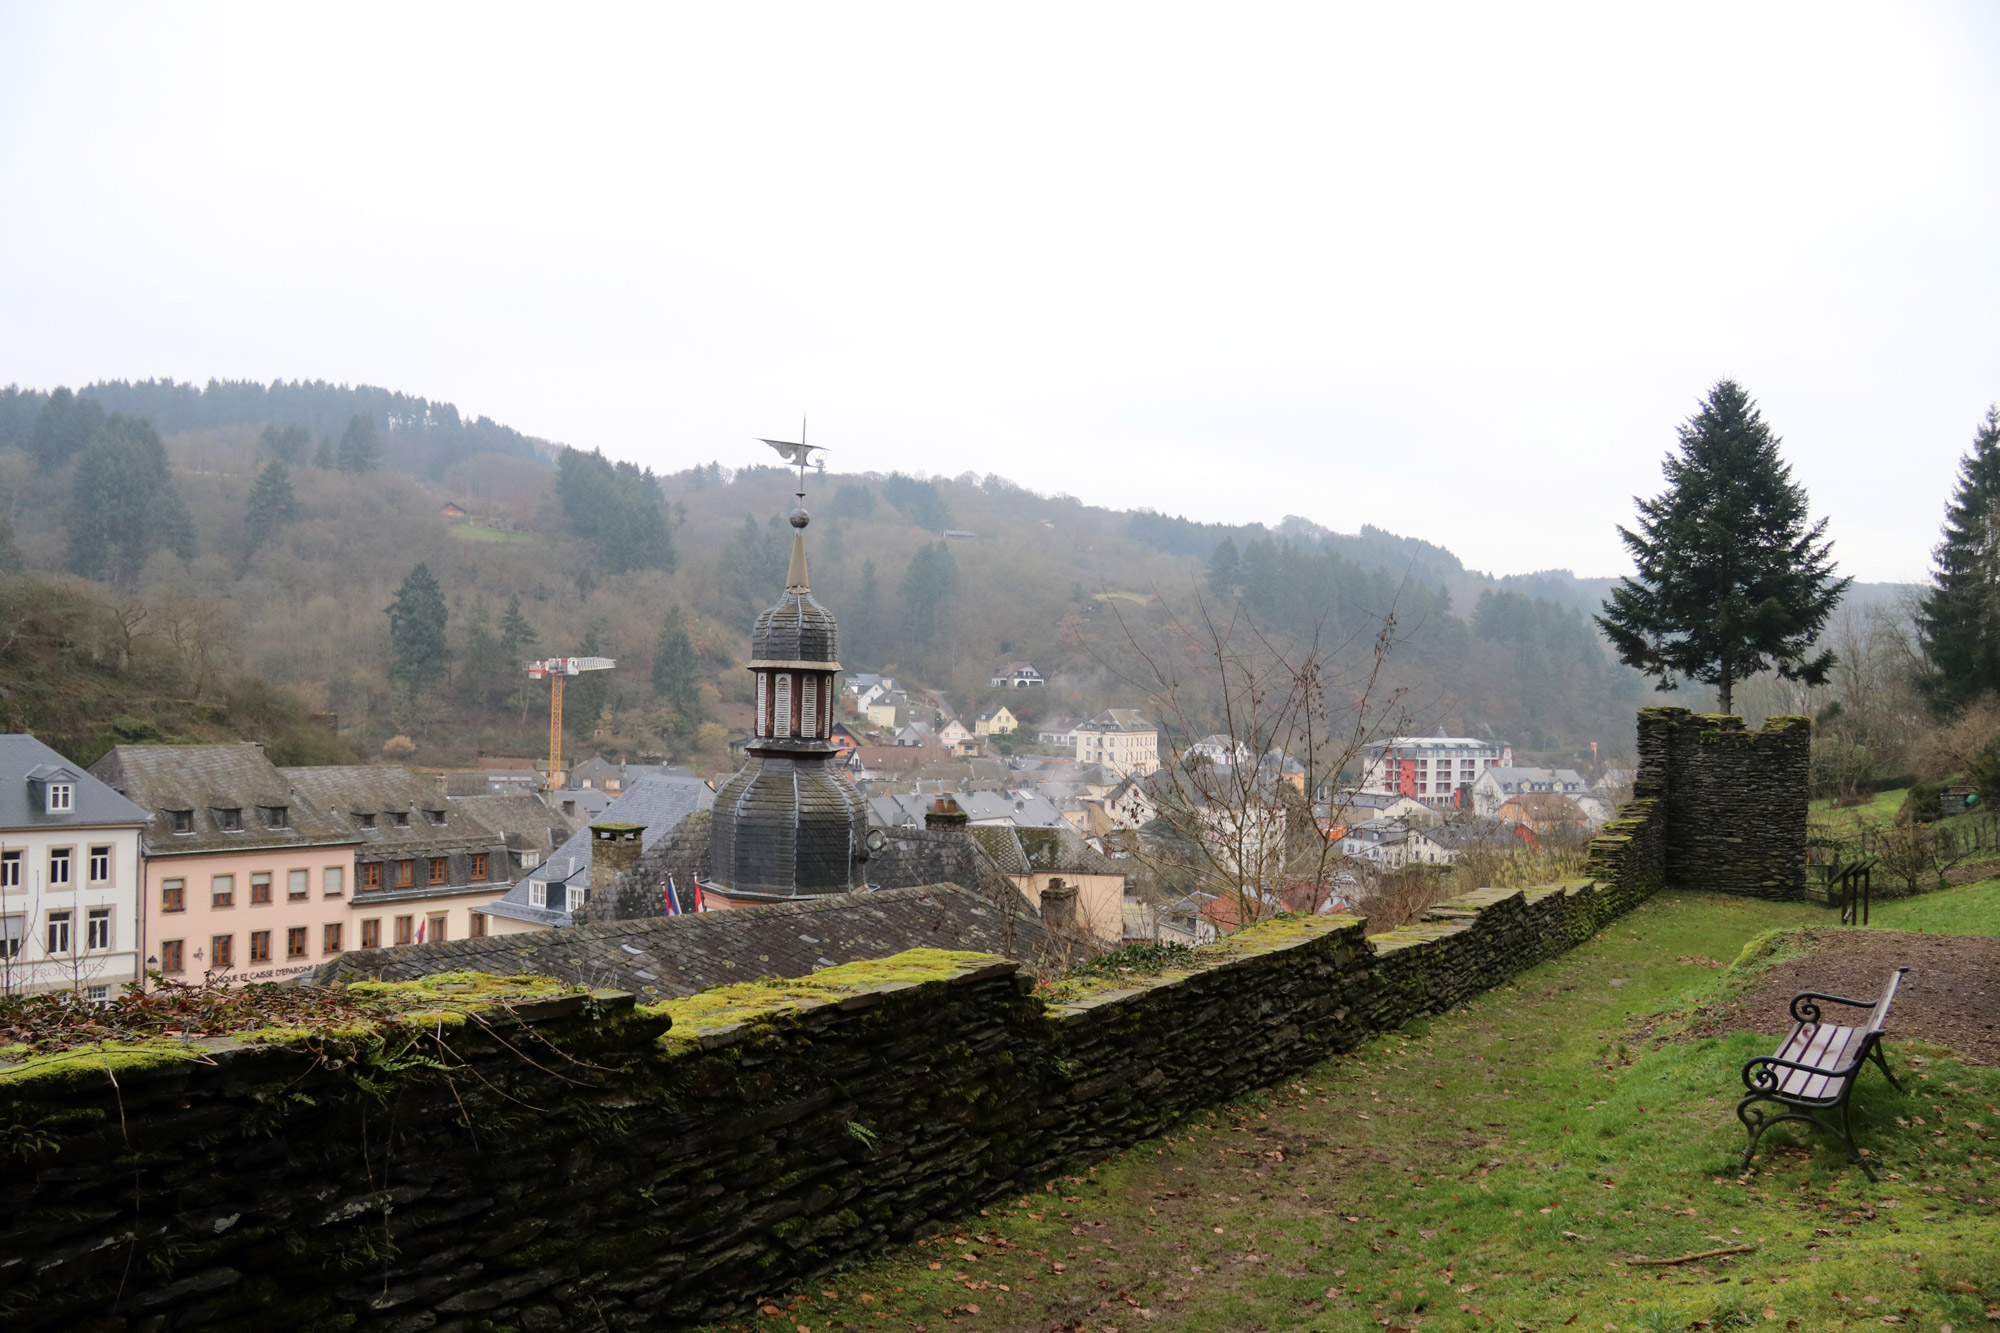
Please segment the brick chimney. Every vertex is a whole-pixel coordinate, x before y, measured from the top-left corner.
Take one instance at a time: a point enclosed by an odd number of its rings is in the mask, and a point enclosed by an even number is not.
[[[610,886],[617,876],[636,864],[641,850],[641,837],[645,826],[631,823],[611,821],[591,825],[591,897],[601,904],[608,904]]]
[[[926,829],[955,830],[968,827],[970,822],[968,815],[964,813],[954,798],[945,795],[936,800],[925,816]]]
[[[1048,886],[1040,891],[1040,913],[1044,929],[1072,933],[1076,927],[1076,908],[1078,889],[1072,885],[1068,885],[1060,878],[1052,878]]]

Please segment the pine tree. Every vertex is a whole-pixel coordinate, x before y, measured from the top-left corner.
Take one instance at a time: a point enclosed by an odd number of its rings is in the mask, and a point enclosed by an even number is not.
[[[266,425],[260,437],[261,442],[281,461],[287,464],[296,464],[304,460],[306,452],[312,443],[310,432],[303,425],[291,424],[281,427],[273,423]]]
[[[28,452],[43,471],[55,470],[84,452],[105,426],[105,413],[95,400],[75,395],[67,387],[59,387],[52,392],[36,418],[28,438]]]
[[[669,610],[656,649],[652,670],[652,683],[656,694],[684,717],[695,718],[700,711],[699,672],[698,656],[681,607],[676,603]]]
[[[475,598],[463,620],[463,637],[459,658],[461,665],[455,683],[459,697],[476,708],[491,709],[502,699],[510,682],[508,675],[508,655],[504,651],[499,637],[489,625],[490,607],[482,595]]]
[[[1929,666],[1918,682],[1931,706],[1942,716],[1983,695],[2000,693],[2000,406],[1990,408],[1961,464],[1959,480],[1946,515],[1943,540],[1934,552],[1933,586],[1923,600],[1916,620]]]
[[[333,470],[339,465],[335,445],[330,437],[322,437],[312,458],[312,467],[323,470]]]
[[[499,631],[499,649],[512,677],[516,699],[525,714],[529,698],[530,680],[523,669],[535,639],[532,627],[523,615],[519,597],[512,596],[502,619]]]
[[[112,414],[78,459],[66,521],[68,544],[66,562],[71,571],[86,577],[106,578],[128,586],[134,583],[147,560],[162,548],[188,560],[196,553],[192,519],[174,484],[164,447],[150,420]]]
[[[425,563],[418,564],[401,584],[387,613],[390,621],[391,656],[390,681],[412,697],[433,697],[445,681],[451,655],[446,636],[448,612],[440,587]]]
[[[582,672],[569,680],[565,692],[564,715],[565,728],[578,739],[588,739],[594,734],[605,712],[609,691],[608,673],[603,671]],[[585,635],[577,651],[578,656],[596,656],[602,653],[599,631],[594,625]]]
[[[1241,586],[1241,567],[1237,548],[1231,538],[1225,536],[1213,552],[1207,568],[1207,584],[1214,595],[1226,598],[1234,597]]]
[[[909,637],[913,644],[927,648],[936,641],[944,625],[946,607],[959,590],[960,578],[955,559],[944,541],[940,541],[919,548],[910,563],[899,589],[905,604]]]
[[[854,661],[881,662],[884,654],[882,601],[875,563],[869,561],[864,564],[859,592],[852,613],[847,619],[842,637],[845,643],[854,645],[842,654]]]
[[[338,469],[353,474],[364,474],[378,467],[382,458],[382,448],[371,418],[365,414],[354,414],[342,433],[337,452]]]
[[[25,567],[25,560],[14,538],[11,525],[5,515],[0,515],[0,574],[13,574],[21,572]]]
[[[283,461],[273,457],[262,470],[247,502],[244,526],[247,545],[244,560],[246,566],[279,527],[290,523],[298,517],[299,506],[289,480],[289,471]]]
[[[1637,579],[1622,579],[1596,619],[1625,663],[1659,679],[1670,690],[1683,678],[1717,686],[1722,712],[1730,711],[1735,684],[1767,668],[1809,685],[1823,684],[1836,659],[1829,650],[1809,655],[1824,624],[1852,580],[1836,577],[1824,519],[1811,524],[1807,496],[1780,457],[1778,441],[1742,387],[1727,379],[1715,385],[1697,412],[1679,429],[1680,449],[1664,461],[1668,490],[1639,504],[1638,531],[1618,529],[1637,566]]]

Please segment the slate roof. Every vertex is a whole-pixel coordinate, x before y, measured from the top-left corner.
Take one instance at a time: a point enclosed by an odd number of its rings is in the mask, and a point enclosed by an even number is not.
[[[481,852],[504,847],[505,836],[483,824],[463,803],[442,796],[432,781],[398,765],[289,767],[276,769],[304,805],[309,805],[355,830],[361,859],[445,855],[455,851]],[[375,815],[375,828],[360,828],[355,815]],[[399,813],[407,817],[407,826],[398,826],[394,817]],[[442,823],[432,822],[431,814],[442,815]]]
[[[461,968],[503,975],[539,974],[594,987],[614,987],[650,997],[683,997],[711,987],[766,976],[795,977],[841,963],[879,959],[913,948],[976,950],[1024,960],[1033,958],[1043,939],[1040,924],[1031,912],[1003,912],[976,892],[942,882],[893,890],[827,896],[768,906],[587,924],[560,931],[505,935],[346,953],[311,974],[318,985],[372,978],[406,980]]]
[[[1076,730],[1097,733],[1124,732],[1128,733],[1153,732],[1158,729],[1136,710],[1122,709],[1109,709],[1079,724]]]
[[[590,882],[593,842],[588,823],[582,823],[536,867],[525,873],[504,895],[482,909],[490,914],[549,927],[568,927],[572,918],[567,908],[536,908],[531,903],[531,886],[537,882],[550,886],[544,901],[567,904],[566,885]],[[641,854],[668,836],[696,811],[711,809],[716,796],[698,779],[647,778],[629,787],[594,823],[621,822],[642,825]]]
[[[510,850],[523,851],[532,849],[545,856],[559,846],[583,825],[582,821],[564,815],[533,794],[485,794],[454,798],[454,803],[468,809],[482,823],[504,836]]]
[[[80,765],[71,764],[62,755],[29,734],[0,734],[0,830],[145,825],[149,814]],[[50,815],[32,794],[29,776],[58,776],[74,782],[73,811]]]
[[[786,590],[777,603],[760,614],[754,625],[751,638],[751,655],[755,662],[811,662],[832,670],[838,667],[838,631],[834,616],[813,597],[807,583],[803,536],[801,532],[795,536]]]
[[[1049,828],[1067,825],[1061,813],[1052,802],[1040,793],[1025,791],[1009,792],[977,791],[960,794],[958,798],[962,809],[976,825],[1003,822],[1019,827]]]
[[[1422,831],[1430,841],[1449,850],[1460,850],[1479,847],[1511,848],[1519,841],[1513,827],[1505,822],[1494,820],[1450,822],[1426,828]]]
[[[155,817],[141,835],[148,856],[315,846],[352,846],[364,840],[352,821],[335,815],[318,802],[300,799],[287,779],[255,743],[191,745],[120,745],[103,755],[90,772]],[[189,832],[174,833],[167,811],[189,811]],[[285,827],[269,828],[260,810],[273,807],[284,809]],[[240,828],[225,829],[216,813],[223,808],[238,812]]]
[[[1016,830],[1016,836],[1034,873],[1076,874],[1124,874],[1123,870],[1100,852],[1072,827],[1065,825],[1060,828],[1033,828]]]

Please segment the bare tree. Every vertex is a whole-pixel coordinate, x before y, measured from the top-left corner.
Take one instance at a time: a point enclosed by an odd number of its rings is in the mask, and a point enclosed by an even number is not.
[[[1394,608],[1384,615],[1370,637],[1325,643],[1323,623],[1302,643],[1283,642],[1254,624],[1239,604],[1220,609],[1197,592],[1189,614],[1167,611],[1156,642],[1145,642],[1115,604],[1111,605],[1132,665],[1112,671],[1142,692],[1162,734],[1161,769],[1145,781],[1155,817],[1142,831],[1135,854],[1165,893],[1212,895],[1217,926],[1226,932],[1287,909],[1316,911],[1335,895],[1343,858],[1335,833],[1350,820],[1337,787],[1368,741],[1404,725],[1403,690],[1386,685],[1383,669],[1398,638]]]

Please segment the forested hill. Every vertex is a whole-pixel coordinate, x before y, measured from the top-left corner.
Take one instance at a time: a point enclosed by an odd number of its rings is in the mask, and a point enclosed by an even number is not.
[[[704,466],[665,476],[543,442],[422,397],[315,383],[188,386],[158,382],[94,385],[81,394],[0,393],[0,568],[89,576],[136,629],[181,637],[175,648],[295,691],[308,709],[340,715],[342,741],[365,755],[402,732],[431,763],[538,750],[540,698],[517,669],[526,657],[583,651],[617,658],[619,669],[588,680],[571,698],[573,729],[606,748],[721,765],[728,728],[743,721],[748,677],[739,668],[751,619],[783,586],[793,474],[775,465]],[[1398,626],[1387,686],[1402,691],[1415,725],[1492,735],[1565,763],[1628,751],[1641,678],[1609,659],[1587,617],[1606,585],[1557,572],[1501,581],[1467,569],[1445,548],[1373,527],[1338,535],[1297,517],[1274,527],[1205,525],[1174,516],[1115,511],[973,473],[954,478],[830,474],[810,478],[812,586],[841,620],[848,669],[890,669],[970,710],[991,700],[986,681],[1000,662],[1030,657],[1054,683],[1008,699],[1032,720],[1146,703],[1122,678],[1136,648],[1163,644],[1197,598],[1242,609],[1282,640],[1364,645],[1390,613]],[[417,668],[397,665],[386,608],[433,604],[445,620]],[[421,564],[436,586],[409,582]]]

